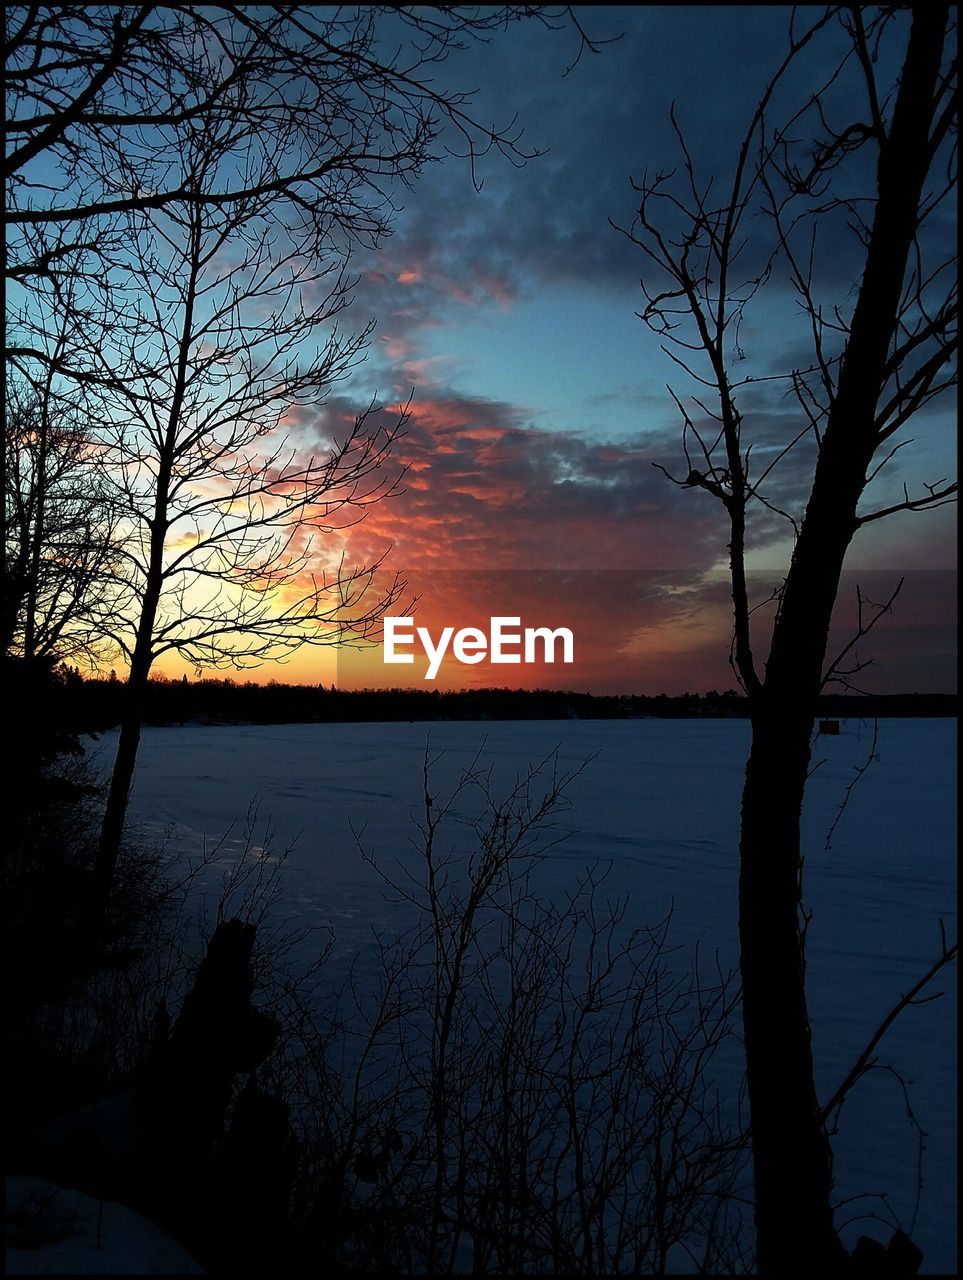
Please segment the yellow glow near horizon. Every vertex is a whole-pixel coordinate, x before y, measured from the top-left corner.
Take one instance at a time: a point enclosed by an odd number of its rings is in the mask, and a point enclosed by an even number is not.
[[[173,653],[167,653],[156,661],[151,674],[179,680],[186,674],[189,680],[205,678],[220,679],[230,678],[239,683],[265,684],[273,680],[280,683],[312,685],[336,683],[337,661],[336,649],[330,646],[314,646],[306,645],[284,661],[267,661],[259,665],[242,669],[220,668],[198,669]]]

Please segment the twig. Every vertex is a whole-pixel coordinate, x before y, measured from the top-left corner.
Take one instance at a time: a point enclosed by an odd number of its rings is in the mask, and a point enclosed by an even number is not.
[[[827,834],[824,846],[824,851],[830,850],[833,835],[848,805],[852,792],[857,784],[873,762],[878,760],[877,746],[878,740],[878,719],[874,718],[873,723],[873,738],[869,753],[863,764],[857,769],[856,773],[847,786],[846,791],[837,813]]]
[[[958,953],[958,943],[947,946],[944,924],[940,920],[941,953],[937,959],[908,992],[904,994],[886,1015],[843,1081],[820,1112],[820,1119],[826,1124],[833,1112],[840,1109],[850,1091],[857,1081],[875,1065],[872,1055],[889,1029],[904,1010],[911,1005],[929,1002],[938,998],[943,993],[937,993],[922,1000],[917,998],[930,981],[947,965],[955,959]]]

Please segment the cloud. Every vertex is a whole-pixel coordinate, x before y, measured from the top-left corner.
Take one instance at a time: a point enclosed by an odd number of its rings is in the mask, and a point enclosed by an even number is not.
[[[732,610],[724,564],[727,530],[721,508],[706,493],[672,486],[651,463],[681,458],[678,429],[666,427],[623,442],[599,442],[572,432],[547,432],[528,425],[524,407],[464,394],[437,383],[421,389],[408,406],[410,417],[387,465],[389,478],[404,472],[399,495],[375,504],[327,550],[329,566],[343,547],[348,564],[370,564],[385,556],[385,569],[407,575],[410,593],[419,597],[415,620],[438,634],[444,626],[485,626],[492,615],[522,616],[524,625],[571,626],[578,639],[578,661],[572,670],[443,666],[440,687],[504,684],[650,692],[733,687],[735,680],[728,663]],[[944,606],[953,585],[943,576],[927,591],[915,585],[907,592],[900,625],[879,628],[880,664],[869,679],[882,688],[948,688],[955,676],[946,650],[953,625]],[[760,508],[751,545],[757,549],[773,548],[776,568],[751,575],[751,600],[763,603],[785,573],[786,525],[776,514]],[[766,387],[753,420],[758,475],[788,444],[793,419],[776,411],[779,399]],[[788,453],[766,489],[770,497],[799,511],[811,476],[812,450],[805,442]],[[363,406],[341,395],[297,427],[304,444],[343,435]],[[363,660],[350,655],[342,661],[342,679],[355,684],[419,683],[422,673],[381,669],[376,653]],[[853,626],[851,591],[841,597],[834,643]],[[772,612],[761,608],[755,619],[757,651],[765,654]],[[385,408],[370,416],[371,426],[390,426],[395,416]]]
[[[668,671],[683,668],[685,657],[697,648],[701,660],[687,669],[688,684],[727,686],[733,682],[726,661],[727,596],[711,585],[703,592],[699,575],[636,571],[430,570],[411,573],[407,581],[416,601],[391,613],[413,618],[413,626],[426,630],[433,646],[439,643],[444,629],[474,628],[487,636],[495,617],[518,619],[507,629],[520,635],[526,628],[567,629],[574,638],[574,662],[564,663],[561,640],[556,645],[553,662],[546,662],[540,643],[533,662],[492,663],[487,657],[472,665],[458,662],[449,647],[433,687],[559,687],[599,692],[658,691],[665,688]],[[420,639],[406,649],[416,660],[407,665],[385,664],[380,645],[339,654],[339,682],[346,687],[425,686],[426,660]],[[699,619],[694,628],[690,614],[698,598]],[[521,644],[512,650],[522,659]],[[712,610],[713,595],[719,608]]]
[[[571,430],[544,429],[547,413],[538,396],[557,392],[562,373],[580,358],[580,330],[562,331],[558,348],[538,347],[546,368],[531,368],[529,404],[524,359],[531,360],[521,303],[542,302],[545,324],[554,324],[554,307],[576,314],[590,294],[604,302],[605,315],[625,316],[638,304],[639,251],[609,227],[608,217],[629,224],[637,198],[627,180],[678,160],[667,108],[674,99],[698,169],[721,174],[786,37],[788,10],[630,8],[592,10],[592,22],[605,34],[625,28],[625,40],[589,58],[566,81],[550,73],[567,61],[549,34],[523,24],[457,64],[468,84],[473,66],[486,89],[476,102],[480,118],[502,119],[517,108],[529,142],[549,151],[518,171],[494,154],[483,161],[481,194],[473,189],[464,165],[437,164],[405,195],[394,233],[370,259],[359,259],[355,314],[378,319],[377,335],[359,382],[404,403],[412,394],[406,431],[388,466],[404,471],[403,492],[370,508],[366,519],[343,535],[350,561],[369,563],[390,551],[388,564],[412,574],[501,575],[514,592],[548,609],[543,579],[522,580],[524,572],[583,574],[583,587],[569,599],[589,602],[586,622],[605,616],[608,640],[584,660],[597,664],[584,678],[605,679],[649,664],[666,687],[725,687],[730,626],[725,566],[727,527],[721,506],[700,489],[680,490],[651,465],[683,478],[689,466],[705,468],[694,438],[688,463],[653,362],[607,380],[587,369],[583,387],[564,392],[572,411],[563,420]],[[751,445],[751,477],[767,472],[763,493],[772,507],[756,506],[750,527],[751,564],[773,566],[758,581],[760,599],[785,571],[793,528],[780,511],[800,522],[811,485],[816,440],[807,433],[791,444],[805,421],[782,382],[757,382],[739,389],[745,447]],[[738,334],[749,359],[733,364],[734,376],[806,367],[812,358],[805,322],[789,318],[794,308],[785,277],[777,276]],[[875,529],[859,536],[853,554],[874,568],[903,559],[908,567],[948,563],[947,519],[897,521],[895,535]],[[493,381],[491,395],[471,340],[479,317],[497,318],[496,356],[511,341],[524,357],[522,375],[500,399]],[[844,296],[858,271],[845,242],[825,221],[818,284]],[[299,426],[321,442],[345,429],[363,406],[361,392],[336,396]],[[641,423],[608,438],[604,424],[634,395]],[[909,449],[893,460],[892,483],[915,475]],[[811,63],[799,67],[786,98],[811,90]],[[688,406],[704,440],[718,430],[696,406]],[[920,635],[901,634],[904,653],[920,654]],[[924,617],[922,596],[908,596],[907,617]],[[934,644],[946,623],[931,619]],[[766,616],[759,612],[760,646],[765,642]],[[474,604],[491,594],[476,582]],[[388,423],[397,408],[372,418]]]
[[[548,432],[526,425],[524,408],[465,395],[435,385],[417,393],[408,406],[409,418],[387,468],[406,471],[400,495],[371,508],[365,520],[346,534],[352,556],[373,559],[392,546],[392,559],[406,568],[499,569],[694,568],[713,562],[724,534],[712,505],[674,489],[650,464],[662,454],[678,452],[675,430],[618,444],[589,441],[574,433]],[[328,402],[311,425],[299,428],[320,440],[344,433],[361,406],[341,396]],[[373,425],[389,424],[392,415],[385,409],[371,419]]]

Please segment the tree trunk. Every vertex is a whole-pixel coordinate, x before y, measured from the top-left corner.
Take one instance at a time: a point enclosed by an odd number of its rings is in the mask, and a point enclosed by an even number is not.
[[[172,468],[172,449],[168,446],[160,460],[154,518],[151,527],[150,558],[133,654],[124,693],[121,727],[100,834],[95,872],[103,894],[109,891],[120,850],[126,813],[140,739],[145,696],[154,655],[153,646],[154,630],[163,582],[163,560],[168,526],[167,504]]]
[[[141,662],[136,673],[133,663],[124,691],[123,711],[120,732],[100,834],[95,874],[103,890],[107,892],[112,881],[121,846],[126,813],[134,772],[142,725],[143,699],[150,667]]]
[[[848,1258],[833,1227],[831,1150],[815,1092],[811,1038],[805,994],[805,949],[799,914],[801,903],[800,819],[816,708],[833,611],[846,552],[858,525],[856,512],[878,442],[874,415],[888,376],[886,366],[897,325],[906,266],[919,224],[920,203],[931,159],[929,136],[947,18],[946,5],[916,6],[891,126],[880,147],[877,202],[861,285],[816,468],[811,495],[784,590],[762,689],[753,697],[752,742],[742,803],[740,891],[740,931],[744,1029],[754,1162],[758,1268],[763,1275],[819,1277],[848,1269]]]
[[[828,1275],[843,1268],[845,1255],[834,1228],[830,1205],[832,1182],[831,1148],[819,1116],[805,988],[805,953],[799,923],[800,853],[800,812],[810,753],[811,720],[799,715],[785,720],[776,706],[759,711],[753,721],[753,737],[742,804],[740,919],[744,1032],[756,1190],[757,1262],[762,1275]]]
[[[149,559],[134,650],[125,692],[121,729],[101,831],[95,872],[103,892],[109,891],[119,854],[141,732],[144,699],[154,655],[154,630],[164,582],[164,558],[169,524],[169,498],[177,451],[177,435],[187,382],[192,345],[193,325],[201,258],[202,231],[199,213],[195,209],[191,225],[190,270],[185,292],[184,316],[178,347],[176,371],[164,440],[159,452],[153,515],[150,525]]]
[[[35,516],[31,536],[31,546],[27,576],[23,655],[28,660],[35,656],[36,642],[36,625],[42,557],[46,531],[47,474],[49,434],[48,409],[45,403],[41,409],[38,456],[36,465]]]
[[[153,633],[161,590],[164,535],[157,536],[152,532],[152,549],[150,569],[139,621],[136,643],[124,692],[120,732],[100,834],[95,873],[103,894],[109,891],[121,847],[124,825],[141,733],[144,700],[153,659]],[[165,466],[162,470],[160,487],[165,502],[169,473]],[[155,526],[166,531],[166,521]]]
[[[154,631],[164,578],[163,560],[168,527],[167,506],[173,463],[173,425],[168,432],[168,444],[160,457],[154,515],[151,525],[150,556],[135,644],[124,694],[120,733],[99,840],[95,872],[102,894],[109,892],[121,846],[123,831],[142,727],[144,699],[154,656]],[[171,424],[177,422],[172,411]],[[179,398],[174,405],[179,410]]]

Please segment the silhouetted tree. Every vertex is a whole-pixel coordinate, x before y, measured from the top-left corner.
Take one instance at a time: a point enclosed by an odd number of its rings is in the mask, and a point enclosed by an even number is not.
[[[894,512],[930,509],[954,498],[957,484],[943,481],[866,502],[871,486],[903,443],[897,434],[914,415],[955,382],[956,274],[948,201],[955,175],[956,68],[952,21],[947,6],[934,4],[905,10],[833,7],[798,30],[793,18],[787,53],[757,107],[724,192],[701,178],[680,128],[681,171],[641,178],[639,214],[629,233],[646,257],[643,320],[664,340],[664,348],[699,385],[691,408],[673,394],[684,420],[685,475],[668,477],[680,486],[709,493],[727,512],[735,624],[732,663],[751,704],[752,740],[742,801],[740,907],[744,1026],[754,1160],[759,1269],[769,1275],[828,1275],[849,1264],[833,1223],[831,1151],[824,1108],[817,1097],[804,981],[806,916],[802,911],[800,820],[817,696],[826,683],[859,669],[852,641],[836,659],[826,659],[830,626],[846,553],[858,530]],[[812,342],[806,365],[761,378],[733,376],[742,357],[738,328],[749,306],[770,283],[792,289]],[[747,516],[789,519],[794,543],[762,675],[756,665],[745,560]],[[799,428],[761,463],[751,452],[752,382],[781,380],[799,406]],[[773,489],[773,472],[808,441],[814,457],[802,520],[785,510],[792,498]],[[808,67],[810,91],[775,124],[782,97],[808,54],[823,47],[832,63]],[[887,609],[891,599],[861,620],[861,637]],[[956,955],[944,942],[941,964]]]
[[[471,160],[493,148],[519,161],[535,153],[524,150],[514,118],[506,127],[481,124],[471,113],[470,95],[440,86],[437,67],[454,52],[525,19],[550,28],[571,27],[579,41],[575,62],[585,48],[594,49],[572,8],[535,6],[453,7],[145,5],[18,5],[8,9],[5,25],[7,110],[5,168],[8,184],[9,278],[74,274],[78,255],[102,256],[127,234],[128,217],[188,200],[211,207],[253,197],[270,199],[279,213],[306,222],[317,246],[329,249],[332,223],[344,234],[370,244],[386,232],[392,208],[390,180],[411,181],[435,154],[442,125],[451,124]],[[216,187],[200,192],[169,150],[172,137],[210,129],[232,139],[239,162]]]
[[[356,1042],[339,1073],[311,1000],[298,993],[281,1016],[289,1051],[298,1045],[300,1082],[314,1077],[311,1128],[303,1132],[308,1203],[299,1225],[320,1219],[337,1264],[395,1274],[571,1275],[664,1274],[683,1255],[703,1273],[728,1274],[743,1265],[740,1205],[734,1192],[745,1166],[745,1140],[730,1132],[711,1078],[711,1065],[728,1037],[739,994],[729,974],[677,973],[670,963],[670,917],[650,927],[629,928],[630,903],[614,894],[599,867],[587,867],[560,904],[546,897],[543,860],[554,857],[561,837],[554,821],[579,770],[565,774],[554,756],[530,768],[500,795],[477,758],[450,788],[439,789],[434,772],[438,757],[425,752],[423,801],[412,863],[385,868],[364,851],[395,899],[412,911],[403,933],[379,938],[374,992],[349,984],[357,1004]]]
[[[97,354],[122,386],[90,385],[85,393],[101,424],[102,466],[126,535],[122,552],[130,599],[119,603],[104,629],[129,663],[125,709],[104,819],[100,873],[109,878],[119,845],[139,739],[146,683],[156,658],[174,651],[200,667],[244,666],[287,653],[305,643],[329,644],[367,638],[402,587],[397,580],[380,593],[368,592],[380,563],[346,568],[321,541],[393,491],[397,475],[384,470],[405,417],[389,427],[367,413],[340,429],[317,429],[314,439],[300,448],[283,429],[284,416],[321,405],[330,386],[354,365],[368,336],[344,337],[331,325],[350,299],[341,264],[308,265],[299,244],[271,234],[271,197],[250,197],[225,206],[187,201],[149,212],[130,252],[130,271],[138,287],[119,312],[109,307]],[[189,133],[171,149],[192,152],[182,164],[200,191],[216,185],[218,167],[234,158],[219,135]]]
[[[117,561],[113,514],[88,425],[69,403],[58,403],[48,395],[49,385],[38,391],[13,379],[6,388],[4,446],[5,514],[4,518],[5,548],[2,600],[3,655],[30,659],[94,662],[103,648],[102,613],[111,592]]]
[[[443,127],[462,139],[469,162],[493,147],[517,161],[526,158],[518,128],[481,125],[471,114],[469,95],[437,85],[436,70],[451,52],[522,19],[575,29],[581,50],[592,47],[571,9],[511,6],[476,9],[144,6],[43,6],[14,10],[7,27],[9,110],[7,163],[13,322],[7,358],[35,385],[45,371],[76,389],[102,426],[103,465],[122,512],[128,595],[105,629],[130,663],[127,705],[105,816],[100,870],[107,879],[117,854],[139,737],[141,697],[155,656],[171,648],[205,666],[252,661],[302,642],[365,633],[386,604],[357,606],[375,568],[307,574],[316,531],[333,528],[338,510],[358,511],[391,488],[380,472],[399,426],[384,428],[365,414],[336,439],[319,439],[314,455],[268,439],[286,411],[313,403],[358,359],[369,330],[344,338],[333,323],[351,296],[346,266],[354,246],[375,247],[390,228],[394,190],[413,181],[439,150]],[[68,344],[51,341],[68,285],[74,318]]]

